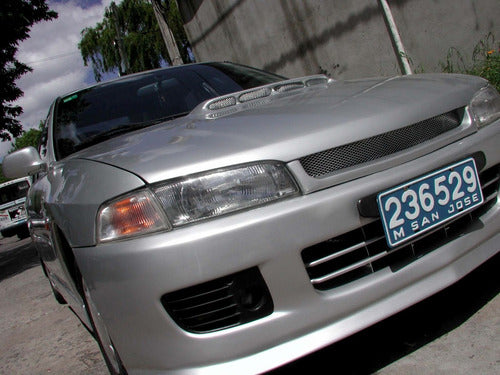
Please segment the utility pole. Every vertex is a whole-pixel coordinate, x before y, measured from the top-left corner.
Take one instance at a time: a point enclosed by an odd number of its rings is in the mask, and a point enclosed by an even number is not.
[[[407,75],[412,73],[412,71],[409,60],[402,41],[396,24],[389,6],[386,0],[379,0],[379,4],[382,9],[385,22],[389,32],[394,51],[395,51],[398,63],[403,74]]]
[[[166,13],[165,8],[161,5],[160,0],[151,0],[155,16],[159,25],[160,30],[168,52],[172,65],[182,65],[183,61],[180,55],[180,53],[173,34],[166,21]]]
[[[120,76],[124,75],[129,74],[130,70],[129,62],[123,45],[123,38],[121,25],[117,10],[116,4],[113,1],[110,6],[115,25],[116,33],[117,36],[115,42],[116,46],[117,46],[120,58],[119,74]]]

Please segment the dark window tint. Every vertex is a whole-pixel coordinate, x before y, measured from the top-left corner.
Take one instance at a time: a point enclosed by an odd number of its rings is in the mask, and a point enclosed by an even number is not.
[[[0,204],[5,204],[16,200],[22,198],[26,197],[29,187],[29,183],[26,181],[20,181],[20,182],[2,187],[0,190]]]
[[[127,77],[74,93],[60,99],[57,105],[54,126],[54,140],[56,155],[58,159],[127,131],[135,130],[140,127],[151,125],[159,121],[187,114],[200,103],[214,97],[282,80],[282,77],[243,66],[226,63],[212,63],[210,64],[190,65],[153,71]]]

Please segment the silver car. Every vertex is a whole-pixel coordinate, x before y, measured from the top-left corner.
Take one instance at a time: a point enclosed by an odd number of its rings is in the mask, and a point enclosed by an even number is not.
[[[203,63],[169,68],[127,76],[57,98],[49,112],[39,149],[27,148],[4,158],[4,173],[11,177],[29,174],[35,178],[26,202],[30,231],[57,300],[67,303],[96,336],[111,374],[248,374],[265,372],[335,342],[388,317],[449,286],[499,252],[500,235],[499,170],[500,156],[500,95],[482,78],[460,75],[430,74],[338,81],[319,75],[290,79],[231,63]]]

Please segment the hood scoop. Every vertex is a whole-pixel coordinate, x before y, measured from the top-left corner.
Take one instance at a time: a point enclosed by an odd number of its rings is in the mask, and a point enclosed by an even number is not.
[[[190,117],[198,119],[215,119],[235,113],[243,110],[252,108],[269,103],[275,98],[295,94],[300,90],[302,91],[320,87],[327,87],[333,80],[324,75],[313,75],[309,76],[282,81],[263,86],[229,94],[212,99],[202,103],[191,112]]]

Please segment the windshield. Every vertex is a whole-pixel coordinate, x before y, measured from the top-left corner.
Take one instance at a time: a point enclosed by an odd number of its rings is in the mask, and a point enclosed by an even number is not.
[[[167,120],[187,114],[201,102],[218,96],[283,80],[283,77],[248,67],[229,63],[206,63],[208,64],[190,65],[154,71],[128,77],[80,91],[60,99],[57,105],[54,126],[54,142],[57,159],[63,158],[79,150],[123,133],[154,124],[161,120]]]
[[[20,181],[20,182],[8,185],[0,188],[0,203],[1,205],[26,197],[29,187],[29,183],[26,181]]]

